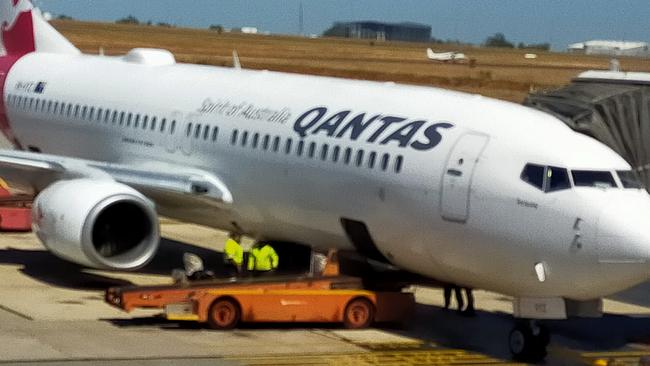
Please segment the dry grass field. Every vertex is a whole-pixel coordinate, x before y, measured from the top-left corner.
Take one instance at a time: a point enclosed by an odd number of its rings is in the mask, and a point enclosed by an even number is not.
[[[247,35],[206,30],[69,21],[53,21],[54,26],[86,53],[97,53],[101,47],[109,55],[123,54],[135,47],[165,48],[173,52],[179,62],[183,62],[227,66],[232,65],[232,50],[237,49],[243,66],[247,68],[311,74],[436,86],[475,93],[521,103],[530,90],[552,88],[566,84],[581,71],[592,69],[608,69],[609,58],[561,53],[539,52],[537,59],[528,60],[523,57],[529,51],[441,45],[419,43],[379,42],[328,38],[318,39],[284,36]],[[428,46],[437,51],[462,51],[469,57],[476,60],[474,67],[464,64],[443,64],[426,60],[425,51]],[[650,59],[634,58],[619,58],[624,71],[641,71],[650,72]]]

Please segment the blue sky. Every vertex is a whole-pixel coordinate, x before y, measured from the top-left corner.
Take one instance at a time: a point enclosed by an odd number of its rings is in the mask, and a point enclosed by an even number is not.
[[[530,43],[550,42],[555,50],[563,50],[570,43],[591,39],[609,39],[650,41],[650,0],[371,0],[169,0],[34,0],[38,6],[54,14],[66,14],[77,19],[111,21],[131,14],[142,20],[162,21],[182,26],[204,28],[212,24],[220,24],[226,27],[253,26],[275,33],[298,34],[298,11],[301,1],[304,9],[304,33],[309,34],[320,34],[335,21],[348,20],[378,20],[394,22],[409,21],[432,25],[432,37],[444,39],[454,39],[479,44],[489,35],[502,31],[510,41]]]

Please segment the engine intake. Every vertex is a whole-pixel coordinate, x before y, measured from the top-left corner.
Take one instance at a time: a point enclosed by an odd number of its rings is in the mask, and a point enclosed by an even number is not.
[[[64,259],[94,268],[128,270],[140,268],[149,262],[156,253],[160,239],[157,215],[152,202],[135,190],[125,185],[111,181],[84,179],[56,182],[38,194],[33,206],[34,229],[41,242],[54,254]]]

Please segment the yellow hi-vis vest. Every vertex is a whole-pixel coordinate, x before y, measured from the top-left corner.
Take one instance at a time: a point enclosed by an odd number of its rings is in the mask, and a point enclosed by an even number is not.
[[[229,238],[225,243],[224,252],[225,256],[230,260],[236,265],[239,266],[243,264],[243,258],[244,254],[243,249],[239,243],[233,239]]]
[[[267,271],[272,270],[277,268],[279,263],[279,257],[273,248],[269,244],[258,247],[252,248],[250,252],[247,266],[248,270],[253,271]]]

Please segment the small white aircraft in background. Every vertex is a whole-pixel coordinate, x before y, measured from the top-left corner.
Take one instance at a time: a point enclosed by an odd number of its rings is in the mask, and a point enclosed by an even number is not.
[[[467,56],[463,53],[455,52],[442,52],[438,53],[434,52],[431,48],[427,48],[427,58],[431,60],[443,62],[453,62],[451,63],[459,62],[467,60]]]

